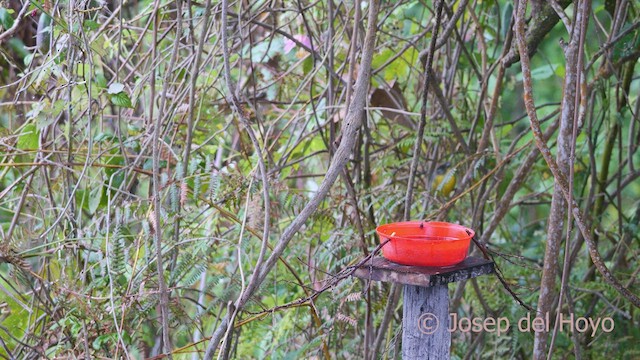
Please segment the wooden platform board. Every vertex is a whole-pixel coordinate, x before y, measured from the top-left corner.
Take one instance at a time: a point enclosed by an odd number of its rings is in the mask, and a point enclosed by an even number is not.
[[[483,275],[495,272],[494,265],[492,261],[477,257],[468,257],[463,261],[456,265],[448,267],[425,267],[401,265],[392,262],[383,257],[375,257],[354,271],[353,276],[364,279],[427,287],[446,284],[472,278]]]

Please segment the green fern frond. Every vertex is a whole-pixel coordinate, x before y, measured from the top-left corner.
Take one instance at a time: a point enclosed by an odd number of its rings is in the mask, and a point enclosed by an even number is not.
[[[170,202],[171,212],[173,213],[177,213],[179,209],[180,201],[180,189],[176,183],[172,183],[170,187]]]
[[[201,178],[203,177],[199,173],[195,175],[193,181],[193,197],[196,202],[200,195],[200,191],[202,186],[202,182]]]
[[[184,167],[183,163],[180,160],[176,165],[173,175],[174,180],[181,180]]]
[[[118,229],[114,232],[111,244],[111,270],[113,274],[120,275],[124,273],[126,268],[125,249],[124,239],[121,235],[121,231],[122,230]]]
[[[210,171],[209,190],[209,196],[213,201],[217,201],[218,199],[218,195],[221,183],[220,179],[220,175],[216,172],[215,173],[211,172]]]
[[[205,264],[197,264],[189,273],[184,279],[181,283],[181,285],[188,287],[190,287],[194,285],[200,278],[202,274],[206,271],[207,267]]]

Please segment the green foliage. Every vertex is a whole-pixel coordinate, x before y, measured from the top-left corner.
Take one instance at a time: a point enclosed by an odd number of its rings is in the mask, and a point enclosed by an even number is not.
[[[36,128],[35,124],[26,124],[22,129],[20,136],[18,137],[17,148],[21,150],[33,150],[38,149],[39,145],[39,133]]]
[[[111,101],[114,105],[127,108],[133,108],[133,105],[131,100],[129,96],[126,92],[122,91],[110,95],[110,99]]]
[[[13,10],[2,7],[0,7],[0,27],[1,25],[4,30],[7,30],[11,28],[14,24],[14,19],[12,15],[13,11]]]
[[[629,32],[620,39],[620,41],[616,42],[613,47],[612,57],[613,61],[618,61],[625,57],[627,57],[640,50],[640,31],[638,29]],[[632,24],[628,23],[629,24],[625,24],[621,31],[627,31],[631,28]]]

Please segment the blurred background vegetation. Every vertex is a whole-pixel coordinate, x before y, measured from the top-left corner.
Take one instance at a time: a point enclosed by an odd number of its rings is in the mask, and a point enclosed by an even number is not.
[[[242,119],[248,119],[266,165],[269,195],[269,254],[283,232],[316,191],[335,153],[360,60],[370,3],[355,1],[230,1],[224,30],[221,1],[38,1],[3,0],[0,9],[0,358],[146,358],[170,355],[176,358],[202,358],[209,338],[245,287],[259,257],[263,233],[265,204],[258,155]],[[443,95],[440,100],[430,89],[426,108],[421,105],[426,72],[421,57],[433,38],[436,0],[382,1],[363,123],[345,171],[288,246],[266,279],[237,315],[220,353],[220,358],[399,358],[402,307],[388,284],[368,283],[349,277],[334,282],[336,273],[366,256],[377,244],[376,225],[402,220],[415,143],[421,141],[409,218],[457,222],[480,233],[513,291],[534,310],[538,304],[554,178],[537,152],[523,100],[522,72],[511,39],[515,5],[509,0],[446,0],[433,60],[433,82]],[[572,191],[593,231],[604,262],[631,292],[639,293],[640,154],[639,7],[636,1],[592,1],[584,49],[585,115],[576,138]],[[572,247],[564,312],[615,319],[614,333],[557,334],[553,358],[640,358],[640,314],[595,272],[581,236],[574,229],[569,237]],[[563,46],[570,34],[556,16],[532,51],[532,75],[538,116],[547,130],[559,121],[566,68]],[[464,316],[507,316],[513,321],[527,314],[494,276],[450,287],[452,311]],[[530,358],[535,335],[513,331],[506,334],[452,334],[452,358]],[[537,14],[555,14],[547,2],[533,1],[527,30],[541,27]],[[224,79],[224,57],[228,58],[236,94],[230,94]],[[381,326],[386,305],[391,302],[389,331]],[[572,20],[577,9],[568,1],[558,1]],[[417,139],[422,111],[426,118],[423,138]],[[228,31],[228,54],[224,55],[222,32]],[[563,250],[551,265],[562,269]],[[555,153],[557,130],[547,143]],[[163,306],[168,312],[166,325],[160,320]],[[237,98],[241,117],[228,99]],[[561,271],[554,287],[546,289],[557,295]],[[161,249],[153,237],[160,234]]]

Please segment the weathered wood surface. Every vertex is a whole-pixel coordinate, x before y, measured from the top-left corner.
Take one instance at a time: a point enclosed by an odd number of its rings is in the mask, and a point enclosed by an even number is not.
[[[402,360],[436,360],[449,359],[451,339],[451,335],[448,330],[449,310],[449,301],[448,288],[445,284],[428,287],[409,285],[404,285],[402,351]]]
[[[492,261],[476,257],[468,257],[459,264],[449,267],[423,267],[402,265],[394,263],[382,257],[375,257],[362,265],[354,271],[353,275],[359,278],[378,281],[391,282],[407,285],[413,285],[425,287],[429,287],[451,283],[495,272],[494,265]]]

